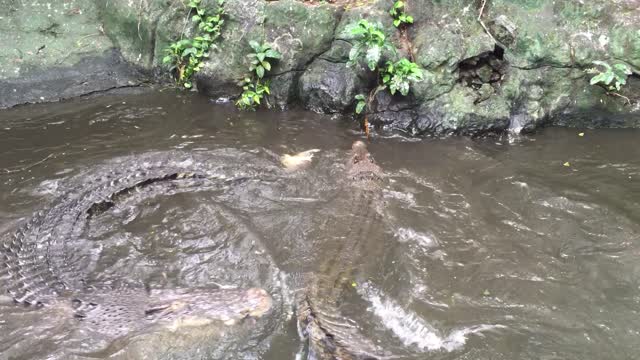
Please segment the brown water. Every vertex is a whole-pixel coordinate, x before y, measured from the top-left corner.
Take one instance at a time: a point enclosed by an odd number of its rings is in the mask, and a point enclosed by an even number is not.
[[[386,231],[378,236],[385,253],[368,257],[370,273],[357,273],[353,302],[362,306],[348,313],[377,344],[403,359],[637,359],[640,349],[640,132],[631,130],[580,130],[548,129],[532,136],[518,138],[415,140],[398,136],[377,136],[369,143],[372,154],[389,175],[384,184]],[[331,195],[337,186],[344,154],[352,141],[361,137],[352,123],[300,111],[240,113],[226,105],[215,105],[203,97],[166,92],[131,96],[107,96],[58,104],[27,106],[0,112],[0,233],[11,233],[34,212],[55,203],[68,186],[78,185],[78,176],[116,157],[170,150],[216,154],[226,148],[239,171],[251,165],[272,180],[236,186],[226,192],[209,191],[139,196],[91,226],[88,245],[101,247],[91,276],[98,280],[122,278],[156,286],[264,286],[273,293],[276,306],[269,318],[245,325],[243,332],[211,330],[153,334],[112,356],[119,358],[237,358],[294,359],[302,347],[291,315],[296,274],[331,253],[315,251],[319,232],[336,238],[329,228],[321,228],[323,213],[331,212]],[[0,358],[67,358],[69,324],[52,325],[61,315],[42,315],[6,304],[0,308]],[[320,148],[311,169],[293,174],[277,172],[277,155]]]

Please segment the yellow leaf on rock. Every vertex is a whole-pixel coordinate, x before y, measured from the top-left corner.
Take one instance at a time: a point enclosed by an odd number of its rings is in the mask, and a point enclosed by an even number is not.
[[[570,167],[571,166],[569,162],[565,162],[563,165],[563,166],[568,167]]]

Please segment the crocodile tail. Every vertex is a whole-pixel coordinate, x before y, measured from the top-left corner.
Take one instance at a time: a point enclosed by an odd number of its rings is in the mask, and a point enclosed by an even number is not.
[[[2,241],[0,247],[1,266],[0,271],[0,278],[2,285],[14,302],[27,306],[34,305],[39,306],[43,304],[52,296],[56,296],[65,291],[67,286],[51,271],[48,263],[38,256],[36,245],[32,242],[27,241],[27,237],[43,214],[38,212],[32,219],[11,236],[5,237]]]
[[[355,325],[347,322],[338,314],[332,315],[330,311],[321,311],[307,295],[301,294],[297,299],[297,319],[299,334],[307,345],[307,359],[320,360],[373,360],[382,358],[379,349],[370,341],[362,336]]]

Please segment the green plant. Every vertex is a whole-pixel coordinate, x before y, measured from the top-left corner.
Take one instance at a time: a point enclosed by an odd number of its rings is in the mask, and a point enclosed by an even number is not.
[[[375,71],[381,58],[383,50],[388,50],[395,54],[396,50],[394,46],[388,42],[380,24],[370,24],[366,19],[362,19],[355,23],[351,24],[346,27],[342,34],[355,40],[353,45],[349,54],[349,64],[354,64],[361,58],[363,54],[368,66],[371,71]]]
[[[413,24],[413,17],[405,13],[405,2],[398,0],[394,2],[393,6],[389,12],[389,14],[394,18],[393,23],[395,27],[399,27],[403,24]]]
[[[365,95],[361,94],[359,94],[355,96],[355,98],[357,101],[355,111],[356,114],[361,114],[365,107],[367,103],[367,101]]]
[[[242,88],[243,92],[235,103],[237,107],[243,110],[255,110],[256,107],[261,104],[265,94],[270,96],[270,81],[262,81],[267,71],[271,70],[272,66],[271,61],[280,59],[283,56],[268,43],[259,44],[257,41],[250,41],[249,44],[254,52],[246,56],[250,59],[249,72],[239,84]]]
[[[259,79],[254,82],[251,78],[245,78],[242,85],[243,91],[239,99],[235,103],[237,107],[243,110],[255,110],[256,105],[260,105],[263,98],[265,94],[270,95],[269,81],[266,81],[262,84]]]
[[[416,63],[412,62],[405,58],[404,58],[394,63],[390,61],[386,61],[386,66],[381,69],[381,80],[382,86],[389,88],[391,94],[393,95],[398,91],[404,96],[408,95],[410,88],[410,81],[421,81],[424,77],[423,71]]]
[[[596,74],[590,81],[590,85],[602,85],[608,92],[620,91],[621,87],[626,84],[627,77],[633,73],[630,68],[624,63],[619,63],[612,65],[602,61],[594,61],[593,64],[601,68],[594,67],[586,70],[587,73]]]
[[[251,64],[249,68],[251,72],[255,72],[259,79],[261,79],[264,77],[265,71],[271,71],[271,60],[277,60],[281,58],[281,54],[277,50],[272,49],[271,45],[264,43],[262,45],[255,41],[250,41],[250,46],[255,52],[247,55],[247,57],[251,58]]]
[[[404,96],[409,94],[411,81],[421,81],[424,77],[423,70],[415,63],[405,58],[395,61],[388,60],[381,69],[379,65],[383,50],[388,50],[392,53],[393,57],[397,56],[397,50],[387,39],[381,25],[369,23],[366,19],[361,19],[356,23],[348,24],[342,35],[355,40],[349,55],[349,65],[356,63],[363,55],[370,70],[375,72],[378,79],[378,85],[370,91],[368,97],[361,93],[355,96],[356,103],[355,114],[362,114],[365,109],[377,92],[388,88],[393,96],[397,91]],[[404,7],[404,2],[397,1],[393,8],[400,12]],[[366,113],[364,119],[365,129],[369,129]]]
[[[202,61],[210,55],[208,51],[216,45],[212,44],[219,38],[224,22],[224,0],[218,0],[218,6],[216,10],[213,14],[209,14],[206,9],[200,7],[201,0],[190,0],[189,5],[191,11],[196,13],[190,19],[198,25],[198,35],[190,39],[182,39],[169,45],[165,50],[166,55],[163,59],[163,64],[169,64],[170,71],[174,72],[176,82],[186,88],[192,88],[191,78],[193,74],[199,71],[202,67]]]

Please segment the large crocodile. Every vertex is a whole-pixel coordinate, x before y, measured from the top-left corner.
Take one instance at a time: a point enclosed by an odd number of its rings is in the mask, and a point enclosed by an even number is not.
[[[363,142],[357,140],[353,145],[346,166],[346,184],[336,198],[335,211],[327,228],[334,234],[342,234],[338,239],[326,239],[322,246],[328,246],[330,250],[321,252],[326,258],[316,271],[310,272],[306,279],[305,288],[297,301],[297,319],[302,332],[308,339],[309,359],[374,359],[379,357],[381,350],[359,333],[357,329],[340,314],[339,308],[347,290],[352,287],[358,262],[363,259],[357,254],[374,254],[381,245],[380,241],[374,241],[372,235],[381,232],[378,207],[381,203],[382,190],[381,186],[382,170],[373,160]]]
[[[260,288],[226,289],[181,288],[148,290],[143,287],[131,287],[114,289],[109,286],[85,286],[82,269],[88,265],[81,249],[73,249],[73,238],[79,236],[89,221],[117,204],[120,199],[133,192],[142,191],[164,181],[172,185],[160,188],[162,193],[170,192],[179,180],[195,181],[200,188],[221,187],[246,178],[251,172],[228,175],[229,171],[224,171],[225,164],[232,163],[231,159],[205,166],[191,154],[162,153],[145,156],[131,157],[109,164],[106,171],[82,174],[82,185],[62,195],[59,202],[47,211],[40,212],[12,236],[2,238],[0,244],[0,287],[5,294],[1,297],[30,308],[52,308],[66,314],[84,331],[114,343],[118,340],[149,330],[164,327],[172,328],[216,322],[231,324],[246,317],[260,317],[272,308],[272,299],[266,291]]]

